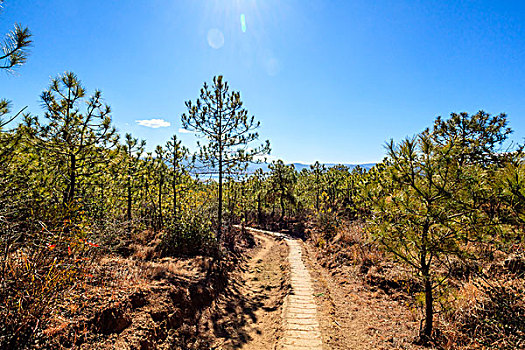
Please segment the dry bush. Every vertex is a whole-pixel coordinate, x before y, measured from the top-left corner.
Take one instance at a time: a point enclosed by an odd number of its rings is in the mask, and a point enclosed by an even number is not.
[[[455,348],[459,347],[470,348],[513,349],[520,349],[525,348],[525,283],[522,278],[504,281],[488,281],[478,279],[464,285],[457,293],[454,300],[451,300],[451,308],[443,317],[444,326],[440,341],[447,348]]]
[[[32,342],[35,334],[44,327],[45,320],[44,316],[60,298],[86,274],[85,266],[90,262],[89,253],[95,244],[83,238],[77,228],[67,225],[56,231],[49,230],[42,224],[40,232],[25,232],[15,240],[10,239],[15,232],[9,230],[8,225],[3,222],[1,241],[3,253],[1,261],[0,319],[4,320],[0,325],[0,348],[11,349],[23,348]]]
[[[333,212],[331,208],[326,208],[328,209],[323,209],[319,211],[315,217],[315,224],[320,231],[322,232],[324,239],[328,239],[332,238],[335,233],[336,233],[339,226],[340,222],[337,216],[337,213]]]
[[[132,244],[131,243],[130,248],[133,252],[133,257],[138,259],[141,260],[150,260],[156,257],[158,257],[158,253],[157,248],[155,245],[151,246],[147,246],[140,244]]]
[[[92,232],[96,232],[97,240],[100,245],[100,253],[117,253],[125,257],[126,257],[132,254],[132,249],[130,249],[130,244],[135,241],[136,237],[142,237],[142,232],[144,231],[137,229],[142,226],[141,220],[137,219],[130,221],[123,221],[118,218],[105,218],[95,222],[90,222],[89,226]],[[141,239],[138,243],[142,243]]]
[[[311,232],[311,237],[316,245],[324,250],[325,254],[329,254],[332,258],[333,262],[338,265],[351,265],[360,266],[366,270],[361,273],[366,273],[370,267],[377,265],[385,259],[384,254],[370,238],[366,231],[365,224],[360,221],[353,221],[339,226],[338,230],[335,233],[327,235],[320,229],[320,233]]]

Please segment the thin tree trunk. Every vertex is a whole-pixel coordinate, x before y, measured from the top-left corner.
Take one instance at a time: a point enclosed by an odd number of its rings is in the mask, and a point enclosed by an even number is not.
[[[163,186],[164,178],[163,174],[160,175],[159,184],[158,202],[159,208],[159,229],[162,229],[163,225],[162,203],[162,190]],[[163,169],[159,170],[162,171],[162,170]]]
[[[219,131],[218,135],[219,165],[219,187],[218,202],[219,200],[218,207],[218,226],[217,241],[220,242],[222,238],[222,206],[223,194],[222,192],[223,188],[222,184],[223,178],[223,149],[222,138],[223,134],[222,127],[222,114],[220,110],[218,112],[218,121]]]
[[[319,212],[319,199],[320,195],[319,190],[319,174],[316,173],[316,182],[315,180],[316,186],[316,210],[318,214]]]
[[[285,193],[281,192],[280,201],[281,213],[281,217],[284,217],[285,215],[284,198],[283,200],[284,194]]]
[[[218,227],[217,240],[220,241],[222,237],[222,207],[223,195],[222,190],[223,192],[223,174],[222,170],[223,166],[222,161],[222,146],[220,141],[219,144],[219,180],[218,209]]]
[[[176,189],[177,181],[177,176],[174,169],[174,176],[172,185],[173,193],[173,218],[176,223],[177,220],[177,187]]]
[[[246,204],[247,200],[245,200],[245,186],[244,179],[241,184],[241,194],[240,199],[242,202],[243,218],[245,223],[247,220],[247,209]]]
[[[71,162],[70,177],[70,184],[68,193],[67,198],[67,204],[70,210],[75,194],[76,186],[76,158],[74,154],[71,154],[70,158]]]
[[[259,194],[258,193],[257,202],[257,217],[258,225],[260,225],[262,220],[261,200],[261,195]]]
[[[279,169],[278,175],[279,173],[279,180],[280,198],[281,216],[281,218],[284,218],[285,214],[284,199],[284,192],[285,190],[283,184],[283,179],[281,171]]]
[[[427,276],[424,281],[425,287],[425,325],[423,333],[423,339],[422,339],[425,343],[431,339],[432,332],[433,328],[433,300],[432,285],[430,280],[430,276]]]
[[[173,219],[176,223],[177,221],[177,202],[178,198],[177,193],[177,184],[180,182],[178,170],[179,168],[179,162],[178,155],[179,147],[176,141],[174,141],[173,150],[173,180],[172,184],[173,196]]]
[[[154,199],[153,201],[150,194],[149,185],[149,179],[145,178],[145,195],[144,200],[148,203],[146,206],[145,216],[146,222],[147,222],[149,227],[154,229],[155,231],[153,216],[155,208]],[[152,214],[151,206],[153,206],[153,212]]]
[[[131,179],[131,175],[132,174],[128,173],[127,193],[127,212],[126,217],[128,222],[130,222],[132,218],[132,212],[131,214],[132,206],[132,196]]]
[[[425,323],[424,327],[423,332],[420,336],[422,342],[427,343],[431,339],[433,324],[433,299],[432,286],[430,272],[430,259],[427,259],[428,235],[429,228],[429,224],[427,223],[423,226],[422,237],[422,250],[420,259],[421,269],[422,276],[424,281],[425,295]]]

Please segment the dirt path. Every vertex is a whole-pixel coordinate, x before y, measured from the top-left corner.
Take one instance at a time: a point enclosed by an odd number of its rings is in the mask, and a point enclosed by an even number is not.
[[[284,289],[287,277],[283,273],[286,269],[285,264],[286,246],[269,236],[257,232],[254,236],[258,246],[260,247],[250,259],[246,270],[243,274],[243,279],[248,296],[257,300],[260,306],[254,313],[253,323],[249,326],[251,339],[242,349],[254,350],[259,349],[275,349],[275,344],[282,335],[281,316],[283,300],[286,293]]]
[[[210,348],[215,349],[275,350],[282,336],[283,332],[282,316],[283,302],[289,290],[288,262],[287,264],[288,248],[285,242],[268,235],[254,232],[255,247],[249,250],[248,259],[244,268],[233,279],[228,291],[219,302],[217,306],[223,312],[217,317],[221,320],[219,326],[211,323],[209,327],[215,329],[216,343]]]
[[[317,306],[315,302],[313,294],[314,292],[311,279],[310,274],[303,261],[302,252],[302,245],[301,241],[286,237],[285,241],[289,248],[288,260],[290,267],[290,275],[291,289],[290,293],[286,296],[282,313],[282,321],[284,333],[277,345],[277,349],[290,350],[302,350],[306,349],[317,350],[322,350],[322,338],[319,323],[317,317]],[[285,236],[280,234],[261,230],[249,229],[259,237],[266,240],[270,237],[281,239]],[[264,248],[257,256],[259,256],[265,252]]]
[[[291,289],[284,299],[282,310],[282,328],[279,332],[281,336],[271,349],[317,350],[350,349],[354,350],[391,349],[421,350],[423,348],[412,343],[417,334],[418,321],[408,310],[403,300],[398,300],[376,288],[365,284],[350,268],[339,266],[333,269],[324,267],[319,264],[316,257],[318,251],[299,240],[285,238],[284,240],[289,247],[288,260],[289,261]],[[271,242],[276,237],[282,239],[284,235],[258,230],[251,230],[259,237],[269,237]],[[254,346],[249,349],[260,349]],[[269,347],[259,347],[264,350]]]
[[[317,261],[316,257],[318,253],[316,249],[306,244],[304,260],[312,273],[312,278],[315,298],[318,305],[320,325],[323,336],[325,349],[380,350],[398,349],[417,350],[429,349],[414,344],[419,326],[417,315],[410,313],[404,300],[397,300],[379,289],[368,285],[357,275],[352,267],[339,266],[332,268],[323,267]]]
[[[322,342],[319,324],[317,318],[317,307],[313,295],[313,289],[309,271],[305,266],[302,259],[302,250],[301,243],[297,240],[285,239],[290,249],[288,259],[290,264],[292,292],[287,296],[285,304],[284,313],[285,332],[281,346],[284,349],[309,349],[313,350],[322,349]]]

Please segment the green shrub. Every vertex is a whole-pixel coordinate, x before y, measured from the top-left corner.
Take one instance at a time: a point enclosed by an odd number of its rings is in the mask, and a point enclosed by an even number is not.
[[[186,215],[179,219],[170,223],[167,228],[162,238],[162,242],[160,246],[162,256],[183,256],[206,255],[213,255],[216,250],[216,241],[212,229],[211,222],[200,213],[196,215],[192,213],[191,215]]]
[[[331,239],[336,231],[339,225],[338,221],[337,214],[329,208],[327,209],[323,209],[318,212],[316,220],[317,222],[317,226],[321,231],[325,239]]]

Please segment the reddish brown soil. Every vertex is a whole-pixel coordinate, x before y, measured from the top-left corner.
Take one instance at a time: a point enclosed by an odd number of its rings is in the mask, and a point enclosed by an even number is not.
[[[95,262],[87,280],[76,286],[49,316],[34,348],[109,349],[273,349],[281,335],[281,316],[283,299],[288,290],[286,257],[287,248],[285,243],[262,235],[256,235],[254,248],[238,247],[238,254],[232,254],[220,263],[214,263],[212,259],[204,257],[186,258],[156,258],[142,254],[147,247],[140,247],[128,258],[116,255],[106,255]]]
[[[415,345],[414,341],[417,337],[419,326],[416,313],[412,314],[406,303],[401,298],[394,298],[376,287],[366,285],[354,266],[340,266],[332,265],[328,268],[322,266],[319,262],[323,257],[318,250],[310,245],[305,245],[305,257],[314,282],[314,294],[320,310],[319,318],[323,336],[324,349],[350,349],[354,350],[367,349],[430,349]]]
[[[214,264],[211,258],[174,259],[170,258],[147,260],[136,255],[126,258],[115,256],[107,256],[100,259],[92,273],[94,277],[77,287],[51,315],[52,321],[43,333],[44,344],[52,348],[93,349],[275,349],[284,342],[286,322],[284,322],[283,303],[290,291],[290,281],[287,244],[278,238],[255,232],[253,248],[244,247],[220,265]],[[410,300],[401,293],[393,294],[366,280],[359,265],[338,264],[325,252],[307,243],[303,244],[302,261],[309,271],[320,329],[323,349],[427,349],[414,344],[419,328],[419,313],[410,306]],[[371,278],[379,278],[372,266],[365,275]]]
[[[210,308],[210,313],[205,314],[206,319],[202,327],[214,337],[210,349],[228,349],[267,350],[274,349],[282,335],[282,326],[281,317],[283,300],[289,288],[288,282],[287,247],[285,243],[265,235],[255,233],[256,246],[248,252],[247,263],[233,276],[231,284],[218,300],[214,308]],[[219,320],[214,326],[213,322],[215,318]]]

